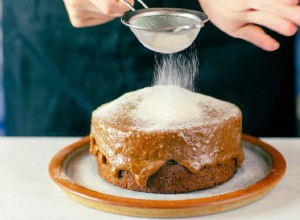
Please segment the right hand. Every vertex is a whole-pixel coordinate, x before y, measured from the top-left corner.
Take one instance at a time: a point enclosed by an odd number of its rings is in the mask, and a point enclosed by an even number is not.
[[[285,36],[293,36],[297,31],[297,29],[300,25],[300,6],[297,0],[199,0],[203,10],[208,16],[211,22],[221,30],[231,36],[234,37],[243,39],[267,51],[273,51],[279,48],[279,43],[262,29],[263,26]]]
[[[121,17],[126,11],[130,10],[128,6],[118,0],[64,0],[65,5],[70,19],[70,21],[73,26],[78,28],[83,27],[94,26],[102,24],[110,21],[118,17]],[[129,3],[133,5],[135,0],[128,0]]]

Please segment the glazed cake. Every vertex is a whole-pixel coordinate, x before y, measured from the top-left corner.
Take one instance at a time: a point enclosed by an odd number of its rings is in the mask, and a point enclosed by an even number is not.
[[[238,107],[230,103],[207,96],[189,91],[176,86],[153,86],[125,94],[117,99],[96,109],[92,115],[90,142],[90,151],[96,158],[99,174],[107,181],[113,184],[126,189],[146,192],[163,193],[183,193],[213,187],[226,181],[233,177],[238,167],[240,167],[244,157],[241,144],[242,120],[242,114]]]

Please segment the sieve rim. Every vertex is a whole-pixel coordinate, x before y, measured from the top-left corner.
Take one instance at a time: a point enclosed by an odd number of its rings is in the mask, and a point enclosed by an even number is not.
[[[131,28],[139,30],[154,32],[171,32],[187,30],[199,28],[203,27],[204,23],[208,21],[209,20],[206,14],[202,12],[188,9],[178,8],[143,8],[145,9],[141,9],[133,11],[129,11],[124,14],[121,18],[121,22],[125,25]],[[169,15],[167,14],[172,15],[181,16],[186,18],[190,18],[199,21],[199,24],[188,25],[174,26],[158,28],[148,28],[135,25],[132,25],[130,22],[131,19],[137,18],[145,16],[160,15]]]

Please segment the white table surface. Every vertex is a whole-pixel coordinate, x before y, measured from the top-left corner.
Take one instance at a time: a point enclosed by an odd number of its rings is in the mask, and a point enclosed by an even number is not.
[[[80,219],[103,219],[107,220],[114,219],[120,219],[124,220],[133,219],[145,219],[143,218],[118,215],[105,212],[87,207],[76,202],[67,197],[51,179],[48,173],[48,165],[50,160],[59,150],[81,138],[74,137],[52,138],[45,137],[41,138],[31,137],[0,137],[0,219],[5,220],[13,220],[24,219],[28,220],[69,219],[75,220]],[[278,185],[267,195],[261,199],[249,205],[234,210],[206,216],[192,217],[187,219],[203,219],[207,220],[216,219],[228,220],[237,219],[261,219],[263,220],[300,219],[300,139],[292,138],[263,138],[262,140],[270,144],[279,150],[285,158],[287,163],[287,171],[284,177]]]

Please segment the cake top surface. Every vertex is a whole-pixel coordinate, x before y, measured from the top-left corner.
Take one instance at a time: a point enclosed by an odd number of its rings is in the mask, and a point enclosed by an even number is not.
[[[121,127],[124,126],[129,127],[132,129],[144,131],[156,131],[193,128],[200,125],[202,126],[216,124],[220,123],[228,119],[241,114],[240,109],[233,104],[216,99],[212,97],[190,91],[177,86],[169,85],[159,85],[157,86],[149,87],[131,92],[127,93],[115,100],[98,108],[93,112],[93,116],[108,123],[117,124]]]

